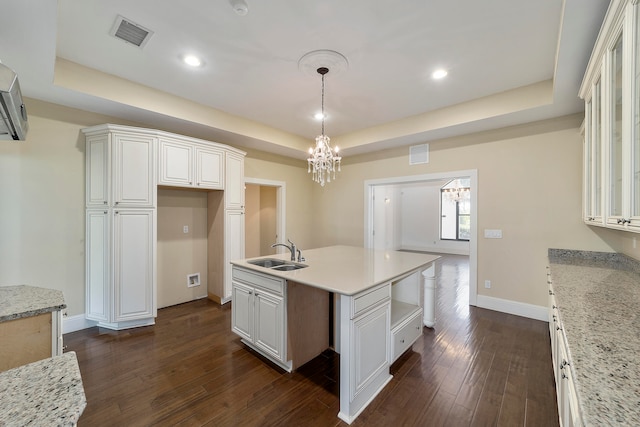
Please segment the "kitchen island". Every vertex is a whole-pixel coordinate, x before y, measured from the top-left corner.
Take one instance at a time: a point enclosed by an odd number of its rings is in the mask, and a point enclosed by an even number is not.
[[[425,254],[377,250],[346,246],[333,246],[304,251],[305,261],[292,263],[288,253],[254,259],[233,261],[232,288],[232,330],[242,338],[243,343],[257,351],[288,371],[295,369],[327,349],[332,333],[335,352],[340,354],[340,418],[349,424],[358,416],[391,379],[388,367],[420,337],[423,328],[424,284],[433,281],[435,274],[434,262],[439,256]],[[330,307],[334,304],[334,316],[330,315]],[[255,260],[272,260],[260,263]]]
[[[22,365],[62,354],[62,316],[61,311],[67,307],[62,292],[57,290],[24,285],[15,286],[0,286],[0,336],[2,344],[0,348],[0,372]]]

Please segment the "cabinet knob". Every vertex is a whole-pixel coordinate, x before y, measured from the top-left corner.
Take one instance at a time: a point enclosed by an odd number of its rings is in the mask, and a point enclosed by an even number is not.
[[[109,211],[104,211],[104,214],[107,214],[108,212]]]
[[[119,203],[119,201],[117,201],[116,200],[115,205],[118,205]]]
[[[563,373],[562,372],[561,378],[564,379],[568,379],[568,376]]]
[[[107,203],[107,201],[104,201],[103,204],[106,205]]]
[[[556,326],[556,329],[557,331],[562,329],[558,326],[557,328]]]
[[[402,338],[401,343],[404,343],[406,341],[403,339]]]
[[[552,305],[552,309],[557,309],[558,307],[554,305]]]
[[[254,293],[251,291],[249,291],[248,294],[251,295]]]

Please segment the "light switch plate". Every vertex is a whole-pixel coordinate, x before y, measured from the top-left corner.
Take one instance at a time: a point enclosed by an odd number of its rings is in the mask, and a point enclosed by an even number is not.
[[[502,230],[500,229],[485,229],[484,232],[484,237],[486,238],[497,239],[501,239],[502,237]]]

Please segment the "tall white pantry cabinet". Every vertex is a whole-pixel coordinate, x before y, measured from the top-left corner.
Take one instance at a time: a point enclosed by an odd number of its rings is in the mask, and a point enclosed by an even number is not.
[[[232,188],[233,198],[242,202],[237,209],[243,212],[244,194],[238,196],[237,191],[244,188],[244,176],[237,173],[243,171],[244,152],[219,144],[154,130],[107,124],[83,129],[86,140],[86,319],[98,322],[99,326],[117,330],[154,324],[157,313],[156,289],[157,195],[158,178],[162,186],[189,187],[179,182],[166,182],[166,175],[172,173],[166,166],[174,164],[166,155],[168,150],[161,149],[165,140],[178,140],[183,147],[196,153],[192,160],[199,176],[209,178],[206,182],[199,179],[193,186],[208,191]],[[224,234],[218,237],[224,240],[223,247],[234,246],[233,254],[210,254],[228,263],[228,257],[244,258],[244,247],[233,243],[245,234],[243,221],[223,221]],[[223,161],[230,153],[239,163],[232,178],[224,175],[225,165]],[[225,282],[232,279],[222,274],[219,279]],[[231,287],[224,282],[224,289]]]

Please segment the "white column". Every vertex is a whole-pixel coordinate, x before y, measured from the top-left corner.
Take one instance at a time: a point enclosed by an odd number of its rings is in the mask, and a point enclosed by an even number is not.
[[[431,263],[429,267],[422,272],[424,294],[423,321],[424,325],[430,328],[433,328],[435,324],[436,302],[435,269],[435,263]]]

